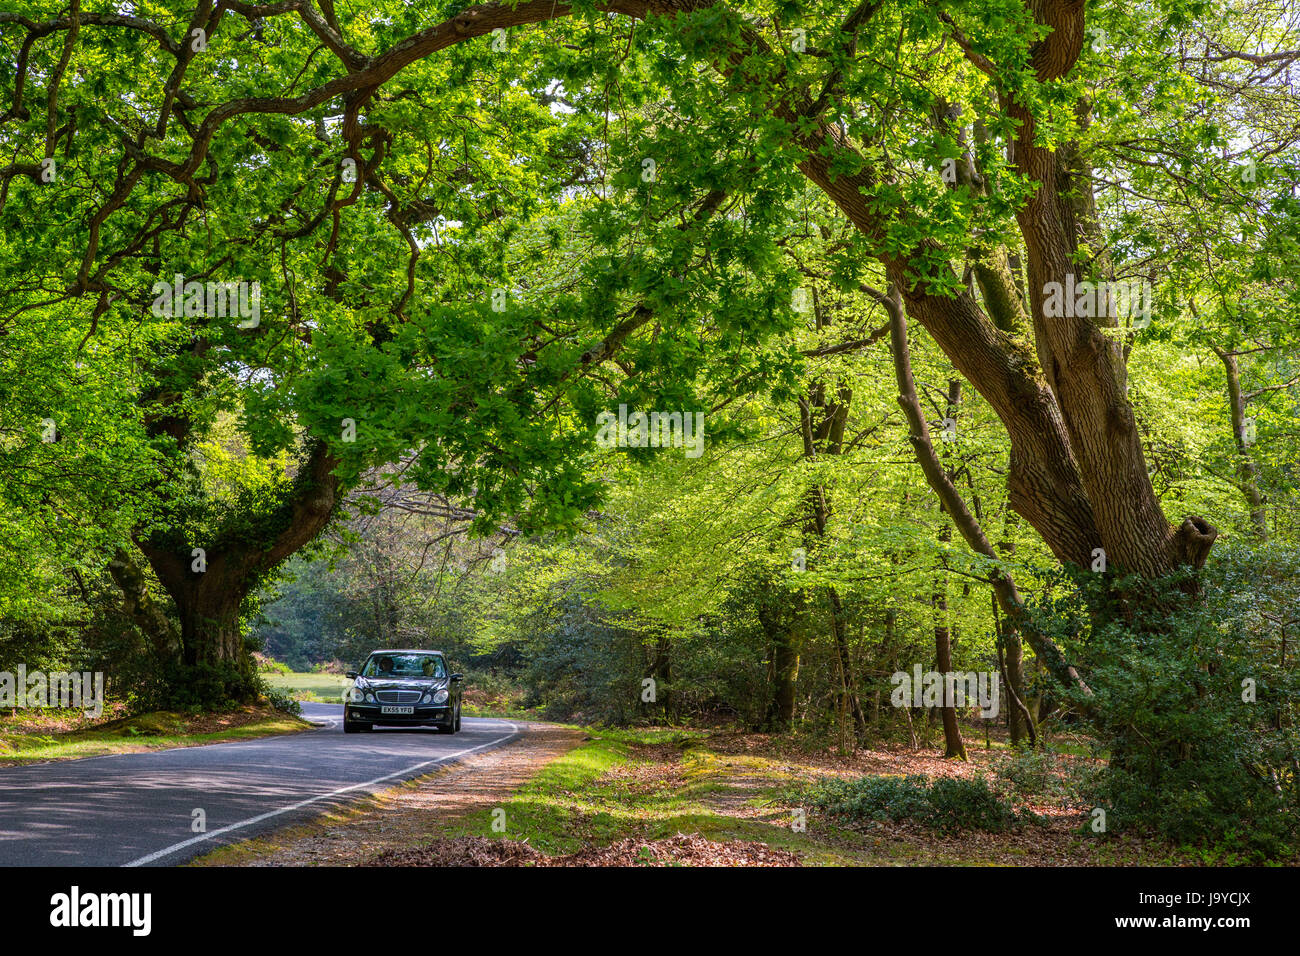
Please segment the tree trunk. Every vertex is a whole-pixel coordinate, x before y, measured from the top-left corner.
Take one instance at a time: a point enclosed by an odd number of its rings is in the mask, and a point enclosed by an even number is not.
[[[967,754],[958,722],[956,709],[952,700],[952,685],[948,677],[953,671],[951,647],[951,637],[947,618],[948,610],[946,598],[943,588],[943,579],[941,575],[936,580],[936,589],[932,596],[932,607],[935,613],[934,632],[937,670],[944,675],[944,699],[941,703],[941,713],[945,742],[945,757],[967,760]],[[945,521],[940,530],[940,540],[945,542],[951,540],[951,526]]]
[[[837,589],[828,586],[827,591],[830,603],[832,631],[836,651],[840,682],[840,689],[837,703],[852,719],[855,732],[860,738],[866,734],[867,723],[856,688],[847,636],[842,604]]]
[[[1008,729],[1011,742],[1015,745],[1021,743],[1027,729],[1032,738],[1034,734],[1032,720],[1025,707],[1023,663],[1023,647],[1019,631],[1014,620],[1008,617],[998,620],[998,606],[996,593],[993,593],[992,609],[998,631],[1001,637],[1005,655],[1004,662],[1005,674],[1009,695],[1016,704],[1008,710]],[[998,552],[1008,558],[1015,554],[1015,541],[1005,540],[998,544]]]
[[[243,645],[239,626],[241,606],[248,593],[247,579],[226,554],[203,555],[203,570],[196,570],[196,559],[191,554],[160,550],[148,541],[139,544],[175,605],[180,628],[181,658],[186,665],[209,664],[242,667]]]
[[[109,563],[108,571],[123,594],[123,610],[142,631],[152,647],[154,655],[160,660],[175,659],[184,645],[171,620],[154,601],[143,573],[136,561],[123,549],[119,549]]]
[[[183,601],[178,608],[185,651],[185,664],[199,664],[232,665],[238,670],[244,667],[244,647],[240,627],[240,610],[245,594],[212,593],[213,589],[205,588],[202,592],[194,593],[192,601]]]
[[[1008,114],[1019,123],[1011,159],[1021,174],[1040,185],[1016,215],[1026,247],[1031,311],[1039,363],[1059,406],[1084,492],[1091,506],[1108,564],[1152,579],[1168,575],[1182,565],[1201,568],[1218,532],[1201,517],[1188,517],[1177,529],[1166,519],[1148,476],[1135,416],[1126,396],[1126,371],[1121,338],[1111,332],[1118,324],[1116,316],[1048,315],[1045,306],[1050,283],[1073,286],[1072,278],[1085,279],[1090,265],[1106,266],[1094,235],[1096,218],[1091,171],[1071,142],[1055,150],[1041,143],[1033,113],[1012,93],[1007,96]],[[1030,65],[1040,81],[1049,82],[1065,76],[1078,58],[1085,36],[1083,3],[1071,0],[1034,5],[1035,20],[1052,31],[1034,46]],[[1086,109],[1080,108],[1081,120],[1086,123]]]
[[[1011,743],[1016,746],[1023,740],[1026,731],[1025,716],[1020,710],[1024,697],[1023,670],[1023,649],[1019,634],[1014,624],[1008,620],[1001,628],[1005,653],[1005,665],[1008,694],[1016,705],[1009,707],[1008,727]],[[996,595],[993,596],[996,610]]]
[[[1245,421],[1245,401],[1241,388],[1237,353],[1214,349],[1224,365],[1226,376],[1234,444],[1238,458],[1237,471],[1237,484],[1248,506],[1255,537],[1262,542],[1268,539],[1268,530],[1264,500],[1259,488],[1256,467],[1248,450]]]
[[[765,721],[770,730],[788,730],[792,726],[795,712],[796,691],[800,661],[800,655],[789,633],[783,633],[776,636],[773,655],[773,689]]]
[[[1013,746],[1020,744],[1027,732],[1031,747],[1036,745],[1037,734],[1032,714],[1026,702],[1023,687],[1023,655],[1019,635],[1009,620],[1000,615],[996,593],[991,593],[991,601],[999,666],[1011,705],[1007,710],[1008,730]]]
[[[672,723],[672,698],[671,683],[672,679],[671,656],[671,641],[666,635],[661,635],[657,642],[649,676],[656,681],[656,696],[665,722]]]
[[[806,611],[805,603],[799,591],[789,595],[781,593],[772,582],[760,579],[755,600],[757,616],[769,643],[772,686],[764,718],[766,729],[778,731],[788,730],[792,725],[795,712],[797,682],[800,668],[802,635],[798,627]]]

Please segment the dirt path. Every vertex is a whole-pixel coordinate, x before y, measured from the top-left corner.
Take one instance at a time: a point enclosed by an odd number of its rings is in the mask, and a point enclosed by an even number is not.
[[[191,865],[212,866],[266,866],[361,865],[383,852],[399,852],[428,841],[443,825],[472,813],[488,813],[552,760],[567,752],[583,740],[584,732],[549,724],[516,722],[524,733],[519,739],[497,749],[472,755],[449,767],[388,789],[346,810],[325,814],[309,823],[220,849],[195,860]]]

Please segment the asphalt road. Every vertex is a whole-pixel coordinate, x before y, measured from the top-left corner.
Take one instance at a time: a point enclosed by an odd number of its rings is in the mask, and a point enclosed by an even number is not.
[[[0,767],[0,866],[109,866],[174,865],[219,846],[293,823],[470,754],[499,746],[520,734],[515,724],[502,720],[464,718],[459,733],[447,736],[432,729],[379,729],[367,734],[343,735],[341,705],[303,704],[303,717],[324,725],[313,731],[249,741],[22,766]],[[205,811],[206,832],[193,831],[196,808]]]

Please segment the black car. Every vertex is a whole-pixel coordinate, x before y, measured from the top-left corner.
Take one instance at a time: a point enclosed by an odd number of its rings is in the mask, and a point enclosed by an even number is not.
[[[445,733],[456,733],[460,728],[462,674],[449,674],[446,660],[440,652],[420,650],[376,650],[370,654],[359,672],[348,671],[347,677],[354,679],[354,686],[344,694],[344,732],[349,733],[368,731],[375,725],[410,726],[435,726]]]

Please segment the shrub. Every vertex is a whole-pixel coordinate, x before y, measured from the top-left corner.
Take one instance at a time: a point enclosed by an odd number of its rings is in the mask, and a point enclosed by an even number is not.
[[[288,691],[268,685],[264,685],[262,692],[264,696],[273,708],[278,711],[294,716],[301,716],[302,710],[301,705]]]
[[[164,661],[151,673],[133,685],[128,704],[132,712],[165,710],[198,712],[228,710],[242,703],[257,700],[262,694],[261,683],[250,667],[240,667],[233,664],[202,663],[191,665],[173,661]]]
[[[922,775],[904,777],[868,776],[849,781],[836,781],[815,787],[805,798],[814,808],[850,823],[866,820],[912,821],[945,832],[973,829],[999,833],[1018,824],[1022,818],[1007,799],[991,788],[985,778],[940,778],[932,782]]]
[[[1049,747],[1036,749],[1018,749],[998,761],[994,768],[995,777],[1012,792],[1020,796],[1044,796],[1076,802],[1081,799],[1081,794],[1095,787],[1095,779],[1098,771],[1088,762],[1071,760]]]
[[[1295,667],[1282,662],[1276,633],[1264,611],[1294,603],[1294,580],[1288,572],[1270,585],[1267,554],[1235,555],[1225,548],[1215,569],[1203,573],[1199,591],[1184,580],[1153,583],[1078,573],[1036,619],[1082,664],[1095,697],[1082,709],[1108,765],[1083,796],[1107,811],[1107,830],[1154,833],[1173,843],[1225,850],[1256,860],[1287,855],[1300,845],[1300,785],[1296,773],[1300,739],[1294,726],[1300,689]]]

